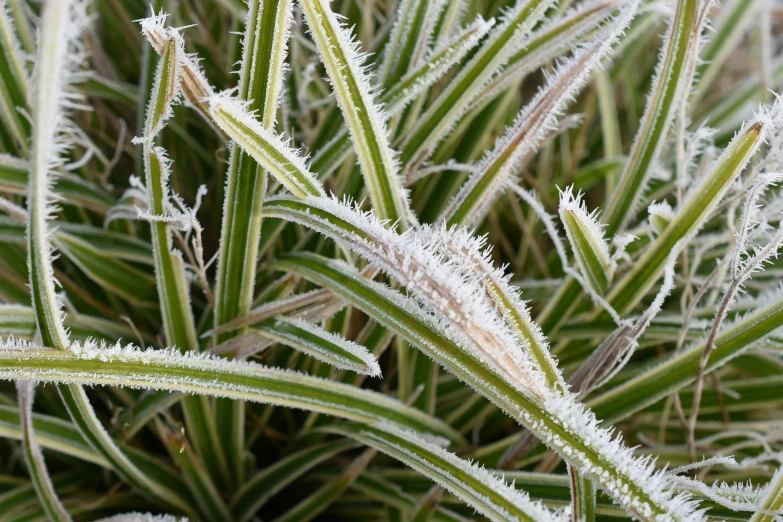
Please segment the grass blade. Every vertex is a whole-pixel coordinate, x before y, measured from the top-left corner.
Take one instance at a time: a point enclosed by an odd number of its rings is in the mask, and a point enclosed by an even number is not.
[[[441,421],[378,393],[290,371],[268,368],[252,363],[221,360],[205,355],[181,354],[176,350],[151,350],[145,351],[117,346],[111,347],[93,343],[73,344],[69,350],[53,350],[41,348],[31,348],[28,343],[5,341],[6,350],[0,350],[4,378],[21,379],[23,375],[46,382],[70,382],[94,385],[114,383],[118,385],[212,395],[294,407],[333,415],[359,422],[391,421],[409,429],[442,436],[454,441],[461,441],[462,437]]]
[[[326,194],[315,177],[307,168],[303,160],[297,151],[291,149],[282,139],[265,129],[242,105],[223,96],[211,98],[209,105],[209,113],[218,126],[247,154],[263,167],[293,194],[299,197],[314,195],[318,196]]]
[[[380,100],[389,116],[394,117],[400,115],[405,107],[414,99],[425,92],[468,53],[492,27],[492,22],[485,22],[479,19],[428,55],[426,63],[412,70],[395,84],[386,86],[380,96]],[[322,177],[331,173],[344,161],[351,151],[349,131],[342,127],[330,141],[316,152],[310,162],[310,168]]]
[[[455,456],[437,445],[423,439],[414,433],[382,425],[360,426],[345,424],[329,428],[329,431],[350,437],[364,444],[377,449],[405,463],[450,491],[490,520],[504,522],[510,520],[535,521],[553,521],[561,519],[560,514],[549,511],[539,503],[531,501],[526,494],[515,489],[488,471]]]
[[[255,327],[262,335],[328,363],[338,368],[350,370],[375,377],[380,377],[381,370],[375,357],[362,346],[347,340],[342,337],[323,330],[305,321],[291,318],[280,317],[264,321]]]
[[[20,417],[22,429],[22,443],[24,450],[24,457],[39,500],[48,518],[55,522],[69,522],[71,518],[63,506],[55,491],[52,481],[48,473],[41,449],[37,441],[32,418],[32,409],[35,386],[33,382],[27,381],[21,381],[17,383]]]
[[[33,106],[33,134],[28,195],[28,265],[30,269],[30,286],[38,329],[45,345],[60,351],[67,349],[70,341],[62,323],[63,317],[55,291],[51,254],[50,233],[47,222],[53,211],[50,170],[62,163],[61,154],[68,141],[61,133],[71,127],[64,109],[71,105],[67,82],[83,57],[83,50],[77,43],[81,30],[88,19],[85,9],[85,3],[80,0],[45,3],[39,32],[38,59],[36,66],[36,82]],[[94,412],[82,388],[76,384],[59,386],[60,394],[72,419],[84,437],[114,468],[123,478],[147,496],[165,505],[173,505],[186,512],[190,510],[189,504],[167,486],[155,483],[129,460],[109,437]]]
[[[759,118],[742,129],[716,162],[711,171],[690,192],[665,231],[659,235],[629,272],[613,287],[608,297],[608,301],[621,315],[629,312],[649,290],[664,269],[666,259],[679,240],[696,233],[702,226],[712,211],[758,149],[765,137],[777,124],[774,119],[778,109],[773,107],[772,118],[764,108]]]
[[[679,106],[686,99],[696,61],[700,50],[700,40],[710,2],[705,0],[678,0],[673,17],[664,40],[664,47],[642,121],[619,182],[603,217],[607,227],[607,234],[611,237],[625,225],[645,188],[653,164],[656,160]]]
[[[301,5],[307,19],[309,28],[331,80],[334,91],[347,124],[358,156],[371,202],[382,218],[398,223],[404,228],[411,218],[407,195],[403,188],[395,155],[388,142],[388,132],[385,125],[386,117],[374,104],[371,86],[363,71],[362,65],[363,59],[357,51],[357,44],[347,30],[342,26],[326,1],[322,0],[301,0]]]
[[[301,253],[278,259],[274,267],[295,272],[312,281],[330,289],[418,348],[533,432],[624,506],[626,510],[638,517],[643,513],[652,518],[658,516],[688,519],[694,507],[687,496],[674,495],[665,489],[666,475],[655,473],[649,460],[636,460],[620,440],[612,440],[611,432],[600,430],[593,414],[566,395],[553,394],[541,403],[528,391],[511,383],[501,372],[480,359],[465,345],[465,341],[437,324],[408,298],[378,283],[366,280],[350,267],[312,254]]]

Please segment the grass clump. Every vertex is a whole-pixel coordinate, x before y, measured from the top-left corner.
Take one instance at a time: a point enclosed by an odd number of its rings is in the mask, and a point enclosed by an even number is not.
[[[774,521],[783,513],[779,401],[783,364],[779,352],[783,307],[778,254],[783,242],[783,200],[780,192],[783,107],[774,92],[782,78],[774,19],[765,4],[736,0],[720,7],[707,0],[638,1],[443,0],[157,0],[149,7],[130,0],[0,0],[0,520],[277,520],[513,520]]]

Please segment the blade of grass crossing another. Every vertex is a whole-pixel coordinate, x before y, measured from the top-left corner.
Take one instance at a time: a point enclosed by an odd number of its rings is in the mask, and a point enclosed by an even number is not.
[[[182,353],[173,349],[143,351],[135,348],[89,342],[70,344],[68,350],[52,350],[16,340],[5,340],[0,351],[2,378],[17,380],[27,378],[48,382],[81,383],[92,385],[111,385],[176,391],[247,400],[320,412],[363,423],[390,422],[420,432],[440,436],[457,443],[464,443],[463,437],[444,422],[379,393],[292,371],[270,368],[251,362],[229,361],[207,354]]]
[[[184,53],[179,39],[169,39],[166,44],[156,67],[146,116],[142,141],[142,153],[148,197],[148,212],[152,217],[168,215],[169,190],[168,182],[170,176],[168,160],[163,149],[154,146],[156,137],[171,115],[171,106],[180,94],[180,54]],[[160,306],[165,336],[169,344],[176,347],[181,351],[198,351],[199,347],[181,255],[173,250],[172,235],[167,223],[159,219],[152,219],[150,223],[152,235],[153,254]],[[218,476],[225,481],[229,476],[228,467],[214,443],[218,438],[212,407],[207,399],[200,397],[185,397],[183,408],[189,436],[214,477]],[[189,479],[188,484],[193,487],[205,485],[209,490],[214,489],[209,477]],[[194,466],[183,466],[186,475],[194,471]],[[199,497],[201,491],[196,487],[194,494]]]
[[[613,439],[611,432],[599,428],[595,416],[566,394],[549,394],[541,403],[531,392],[511,383],[495,368],[489,366],[452,333],[431,319],[409,298],[379,283],[365,279],[352,267],[307,252],[281,256],[273,265],[277,269],[294,272],[311,281],[330,289],[437,361],[457,377],[483,395],[521,424],[531,430],[570,463],[599,485],[626,509],[640,518],[688,520],[694,507],[685,496],[672,493],[665,474],[655,472],[650,460],[634,458],[630,449],[624,446],[621,440]]]
[[[38,329],[45,346],[62,351],[69,346],[68,336],[63,326],[63,315],[56,295],[52,261],[51,232],[46,222],[54,211],[51,170],[62,163],[61,153],[68,143],[66,133],[70,126],[65,109],[69,95],[67,81],[74,69],[78,68],[84,55],[79,40],[81,31],[89,19],[86,13],[86,3],[81,0],[63,0],[44,4],[41,18],[33,100],[33,126],[28,197],[28,261],[31,293]],[[129,460],[109,437],[92,408],[82,388],[76,384],[58,386],[60,394],[72,419],[91,446],[112,464],[113,468],[122,478],[149,498],[165,506],[173,506],[185,512],[190,512],[189,504],[164,484],[155,483]]]
[[[262,220],[261,210],[267,187],[267,169],[294,194],[322,194],[323,190],[294,155],[290,161],[276,149],[262,157],[252,153],[248,146],[243,144],[240,135],[229,133],[233,140],[226,184],[216,282],[215,311],[215,327],[248,313],[252,304]],[[247,104],[247,109],[260,113],[260,122],[245,122],[247,128],[255,130],[254,136],[274,136],[275,118],[283,85],[283,77],[292,17],[292,0],[251,0],[248,5],[239,82],[239,99]],[[243,482],[244,472],[243,456],[245,448],[245,409],[242,403],[217,400],[216,413],[225,457],[231,469],[231,482],[236,486]],[[217,343],[223,342],[245,331],[241,329],[214,338]],[[245,130],[241,119],[234,122],[234,127],[217,125],[227,131],[231,128]],[[209,112],[215,118],[219,112]],[[252,134],[246,137],[252,144]],[[262,161],[272,157],[272,162]]]

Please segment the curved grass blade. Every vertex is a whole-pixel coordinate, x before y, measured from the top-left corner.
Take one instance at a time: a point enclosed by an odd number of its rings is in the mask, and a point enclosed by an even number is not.
[[[147,207],[151,217],[168,216],[169,180],[170,175],[168,161],[163,150],[154,146],[155,137],[171,114],[171,107],[180,91],[180,55],[184,53],[181,39],[171,38],[166,44],[156,69],[146,117],[142,151],[148,197]],[[172,237],[165,221],[158,219],[151,222],[153,249],[157,285],[164,330],[167,341],[181,351],[198,351],[199,347],[184,270],[184,265],[181,255],[173,250]],[[213,444],[217,439],[217,429],[211,404],[204,397],[185,397],[183,408],[190,437],[214,479],[228,480],[228,466],[220,449]],[[210,492],[214,487],[209,477],[189,477],[188,484],[194,488],[194,495],[201,496],[205,487]],[[194,458],[183,462],[183,469],[186,475],[197,472]],[[206,506],[212,508],[214,504]]]
[[[511,520],[534,521],[555,521],[561,519],[561,514],[549,511],[538,502],[533,502],[526,494],[515,489],[488,471],[457,457],[437,445],[423,439],[414,433],[379,424],[368,426],[359,426],[351,424],[342,424],[328,428],[328,431],[349,437],[389,455],[411,467],[447,489],[490,520],[503,522]]]
[[[22,429],[22,444],[24,451],[24,457],[39,500],[48,518],[54,522],[70,522],[71,518],[60,501],[46,467],[41,449],[38,444],[33,426],[32,413],[33,399],[36,385],[30,381],[21,381],[17,383],[20,417]]]
[[[68,143],[67,133],[71,126],[65,108],[73,106],[72,95],[68,93],[68,84],[85,55],[79,43],[81,31],[89,19],[86,12],[86,4],[81,0],[65,0],[56,2],[48,2],[44,5],[39,32],[38,58],[36,65],[36,82],[33,99],[33,134],[28,195],[28,260],[31,294],[39,332],[45,345],[59,351],[65,350],[70,342],[62,322],[62,312],[55,291],[49,228],[47,222],[54,210],[50,171],[64,162],[61,155]],[[164,505],[170,505],[185,512],[190,512],[190,504],[167,485],[158,483],[137,468],[108,436],[92,408],[82,388],[75,384],[59,386],[60,394],[72,419],[88,443],[105,458],[124,479],[145,495]]]
[[[333,415],[359,422],[373,422],[384,420],[418,431],[446,437],[450,440],[461,441],[462,437],[443,422],[378,393],[290,371],[264,367],[253,363],[220,360],[207,355],[183,354],[176,350],[155,350],[141,351],[117,346],[111,347],[88,342],[84,344],[74,343],[69,350],[56,350],[33,348],[28,344],[7,341],[5,350],[0,351],[3,378],[21,379],[25,376],[45,382],[79,383],[93,385],[113,385],[185,392],[247,400],[299,408]]]
[[[247,313],[252,302],[261,226],[260,210],[266,187],[266,174],[262,168],[269,160],[254,160],[239,148],[238,141],[232,144],[232,153],[228,172],[217,274],[215,325],[223,324]],[[253,123],[252,128],[261,127],[265,132],[261,135],[270,134],[274,130],[276,113],[280,96],[289,29],[291,22],[291,1],[254,0],[249,3],[245,29],[239,87],[239,99],[247,101],[248,111],[260,111],[260,125]],[[280,175],[290,167],[282,163],[272,174],[282,183],[296,194],[322,193],[320,186],[309,176],[303,176],[304,182],[288,182],[289,177]],[[218,336],[218,342],[225,340],[230,336]],[[291,164],[300,167],[293,157]]]
[[[321,196],[325,194],[321,185],[307,167],[298,152],[292,149],[279,137],[266,129],[242,104],[223,96],[216,96],[209,100],[209,113],[214,122],[248,155],[264,168],[293,194],[298,197],[305,197],[309,195]]]
[[[307,354],[338,368],[350,370],[375,377],[380,377],[381,370],[375,357],[362,346],[347,340],[342,337],[323,330],[305,321],[291,318],[279,317],[264,321],[253,328],[264,336]]]
[[[357,44],[349,33],[340,23],[326,0],[299,0],[320,56],[329,75],[334,91],[347,124],[353,141],[371,201],[380,216],[405,228],[411,217],[407,193],[403,188],[397,161],[388,141],[388,132],[385,125],[386,117],[374,104],[371,87],[362,67],[362,59],[357,50]]]
[[[343,452],[355,447],[356,443],[348,439],[340,439],[335,441],[307,447],[261,470],[247,481],[231,500],[232,512],[236,520],[240,522],[248,522],[259,509],[276,494],[288,485],[321,463]]]

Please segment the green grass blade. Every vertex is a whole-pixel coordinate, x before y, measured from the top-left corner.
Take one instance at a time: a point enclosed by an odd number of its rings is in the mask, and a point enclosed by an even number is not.
[[[20,418],[22,429],[22,443],[24,451],[24,458],[39,500],[48,518],[54,522],[66,522],[72,520],[60,501],[46,467],[41,449],[37,441],[35,431],[33,427],[32,411],[35,383],[28,381],[17,382],[17,389],[19,404]]]
[[[594,212],[589,214],[579,194],[574,198],[572,187],[561,193],[559,213],[575,258],[582,274],[595,291],[602,295],[611,282],[614,275],[614,266],[609,253],[609,246]]]
[[[381,370],[375,357],[362,346],[347,340],[340,336],[333,334],[304,321],[290,318],[280,317],[267,320],[254,327],[265,337],[286,345],[327,363],[338,368],[350,370],[362,374],[379,377]]]
[[[608,297],[609,303],[622,315],[629,312],[649,290],[663,271],[668,256],[678,242],[699,230],[728,189],[750,160],[775,124],[768,116],[762,114],[760,119],[744,128],[724,151],[710,171],[690,192],[665,231],[658,236],[632,268],[612,289]]]
[[[298,152],[290,148],[281,138],[269,131],[240,104],[225,97],[214,97],[210,102],[210,115],[219,127],[247,154],[272,175],[294,195],[300,197],[311,195],[321,196],[325,194],[321,185],[307,167]]]
[[[325,413],[360,422],[388,421],[413,430],[444,436],[451,440],[461,441],[461,437],[441,421],[378,393],[290,371],[268,368],[253,363],[241,363],[188,354],[183,355],[176,351],[153,350],[145,352],[135,350],[102,348],[88,343],[72,350],[26,349],[13,348],[1,351],[4,378],[21,379],[26,374],[37,380],[47,374],[46,381],[91,384],[108,384],[213,395],[293,407]]]
[[[570,398],[555,394],[542,404],[530,392],[512,384],[496,369],[490,366],[426,315],[408,298],[384,285],[367,280],[350,267],[312,254],[301,253],[280,258],[273,264],[276,268],[297,273],[309,280],[328,288],[418,348],[534,433],[602,488],[609,493],[631,513],[651,513],[655,516],[685,517],[692,506],[679,497],[664,493],[659,488],[664,476],[654,474],[649,466],[630,457],[629,450],[607,433],[599,430],[595,417]],[[586,434],[584,430],[597,432]]]
[[[266,187],[266,175],[261,166],[268,167],[269,159],[253,159],[238,148],[242,143],[236,142],[232,147],[225,198],[216,290],[215,325],[222,324],[247,313],[251,307],[258,253],[256,246],[260,238],[261,222],[260,210]],[[239,91],[239,99],[248,101],[248,109],[260,112],[260,125],[265,131],[262,135],[270,134],[274,130],[276,113],[282,85],[282,76],[292,8],[290,0],[277,1],[254,0],[249,3],[243,46]],[[281,163],[271,173],[285,186],[299,194],[322,193],[320,186],[307,175],[289,181],[290,176],[286,175],[292,165],[298,165],[294,159],[291,164]],[[226,340],[227,335],[217,339]],[[263,158],[276,156],[268,154]]]
[[[595,522],[596,518],[596,498],[594,486],[590,480],[584,478],[573,469],[569,469],[571,492],[572,501],[571,503],[573,520],[577,520],[587,522]]]
[[[703,0],[678,0],[674,15],[664,40],[665,44],[643,118],[618,185],[603,216],[603,220],[607,225],[607,234],[611,237],[625,225],[645,188],[652,167],[657,158],[680,103],[685,103],[693,72],[700,48],[699,42],[710,3]]]
[[[155,73],[145,124],[145,136],[143,140],[143,152],[148,201],[148,211],[151,217],[168,216],[169,185],[169,169],[168,160],[163,149],[153,147],[153,141],[171,112],[171,106],[179,92],[180,74],[180,56],[183,52],[181,39],[173,38],[166,44]],[[186,282],[183,258],[173,250],[172,236],[165,221],[153,218],[151,225],[156,278],[165,335],[168,343],[182,351],[199,351],[199,345],[190,304],[189,288]],[[214,479],[228,480],[229,475],[228,466],[220,449],[213,443],[218,440],[217,429],[211,404],[202,397],[186,397],[183,406],[189,436]],[[194,458],[181,463],[195,496],[202,497],[205,487],[210,491],[211,480],[189,475],[197,472]],[[221,511],[213,502],[206,507]]]
[[[526,494],[515,489],[486,470],[459,458],[433,443],[426,441],[413,433],[381,425],[361,426],[344,424],[329,428],[329,431],[350,437],[387,454],[403,462],[447,489],[490,520],[503,522],[511,520],[534,521],[548,521],[557,520],[557,515],[549,511],[539,503],[531,501]]]
[[[362,170],[371,202],[381,217],[400,224],[404,229],[411,217],[408,205],[407,193],[403,189],[395,154],[388,143],[388,133],[385,123],[386,118],[374,103],[370,85],[362,69],[362,59],[350,34],[340,23],[326,0],[302,0],[301,5],[317,48],[331,80],[332,85],[350,132]]]
[[[443,45],[428,55],[427,62],[412,70],[397,82],[386,87],[380,95],[380,100],[390,117],[399,116],[405,107],[414,99],[425,92],[468,53],[492,27],[492,23],[480,20],[468,26]],[[351,144],[349,132],[346,128],[341,128],[325,145],[317,150],[310,162],[310,169],[323,177],[333,172],[351,153]]]

